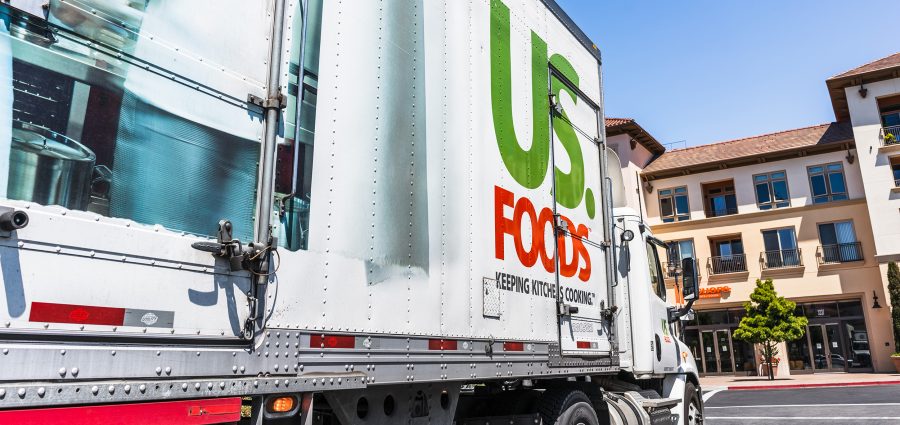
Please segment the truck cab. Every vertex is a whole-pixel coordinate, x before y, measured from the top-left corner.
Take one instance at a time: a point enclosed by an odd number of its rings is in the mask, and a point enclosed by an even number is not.
[[[617,246],[616,255],[616,268],[618,283],[617,298],[620,302],[623,316],[618,322],[621,345],[620,349],[629,353],[631,358],[622,358],[623,368],[630,371],[636,382],[644,386],[655,380],[661,380],[661,387],[657,389],[664,397],[675,394],[684,394],[682,403],[672,410],[682,424],[697,423],[703,402],[699,396],[699,371],[690,350],[677,336],[678,321],[690,311],[690,307],[697,293],[697,280],[693,257],[684,260],[669,277],[675,279],[675,290],[684,300],[668,299],[666,287],[666,277],[669,272],[663,256],[666,248],[665,242],[655,238],[638,213],[631,208],[621,207],[614,210],[615,233]],[[680,306],[678,301],[687,302]]]

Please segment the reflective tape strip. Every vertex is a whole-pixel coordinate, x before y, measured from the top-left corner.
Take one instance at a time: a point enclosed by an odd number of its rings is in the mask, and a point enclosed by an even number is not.
[[[130,425],[204,425],[236,422],[240,420],[241,399],[236,397],[214,399],[108,405],[55,408],[44,408],[0,411],[0,424],[55,424],[78,425],[109,424],[126,423]]]
[[[136,309],[51,303],[32,302],[29,318],[30,322],[84,324],[118,326],[152,327],[169,328],[174,327],[174,311]]]
[[[118,308],[64,304],[36,302],[32,302],[30,311],[29,320],[33,322],[86,324],[117,326],[123,325],[126,308]]]

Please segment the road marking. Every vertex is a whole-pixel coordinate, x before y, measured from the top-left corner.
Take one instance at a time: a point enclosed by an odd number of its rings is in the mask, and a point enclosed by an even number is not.
[[[708,401],[711,397],[720,392],[725,390],[724,388],[722,389],[718,389],[712,390],[704,394],[703,393],[702,399],[704,403]]]
[[[799,407],[842,407],[865,406],[900,406],[900,403],[860,403],[856,404],[829,404],[825,405],[819,404],[797,404],[765,405],[750,405],[730,406],[726,406],[704,407],[705,410],[714,409],[724,409],[747,408],[771,408],[792,407],[790,408]],[[704,402],[708,399],[707,397],[716,392],[716,391],[704,395]]]
[[[900,421],[900,418],[895,416],[887,417],[815,417],[771,416],[755,416],[751,417],[747,416],[733,417],[716,417],[704,416],[704,420],[714,419],[715,420],[828,420],[851,421],[855,423],[859,421],[870,420],[889,420]]]

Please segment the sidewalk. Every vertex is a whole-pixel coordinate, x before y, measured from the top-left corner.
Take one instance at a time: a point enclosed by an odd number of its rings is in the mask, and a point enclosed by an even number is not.
[[[900,374],[894,373],[818,373],[808,374],[792,375],[788,377],[778,377],[770,382],[766,377],[752,376],[714,376],[702,377],[700,380],[702,388],[707,391],[719,389],[738,390],[771,389],[780,389],[814,387],[846,386],[885,385],[900,385]]]

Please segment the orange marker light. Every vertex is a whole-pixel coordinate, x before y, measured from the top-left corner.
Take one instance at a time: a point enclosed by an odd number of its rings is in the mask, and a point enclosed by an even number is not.
[[[294,408],[295,402],[295,398],[291,396],[281,396],[271,399],[269,402],[269,407],[268,409],[270,413],[283,413],[290,412]]]

